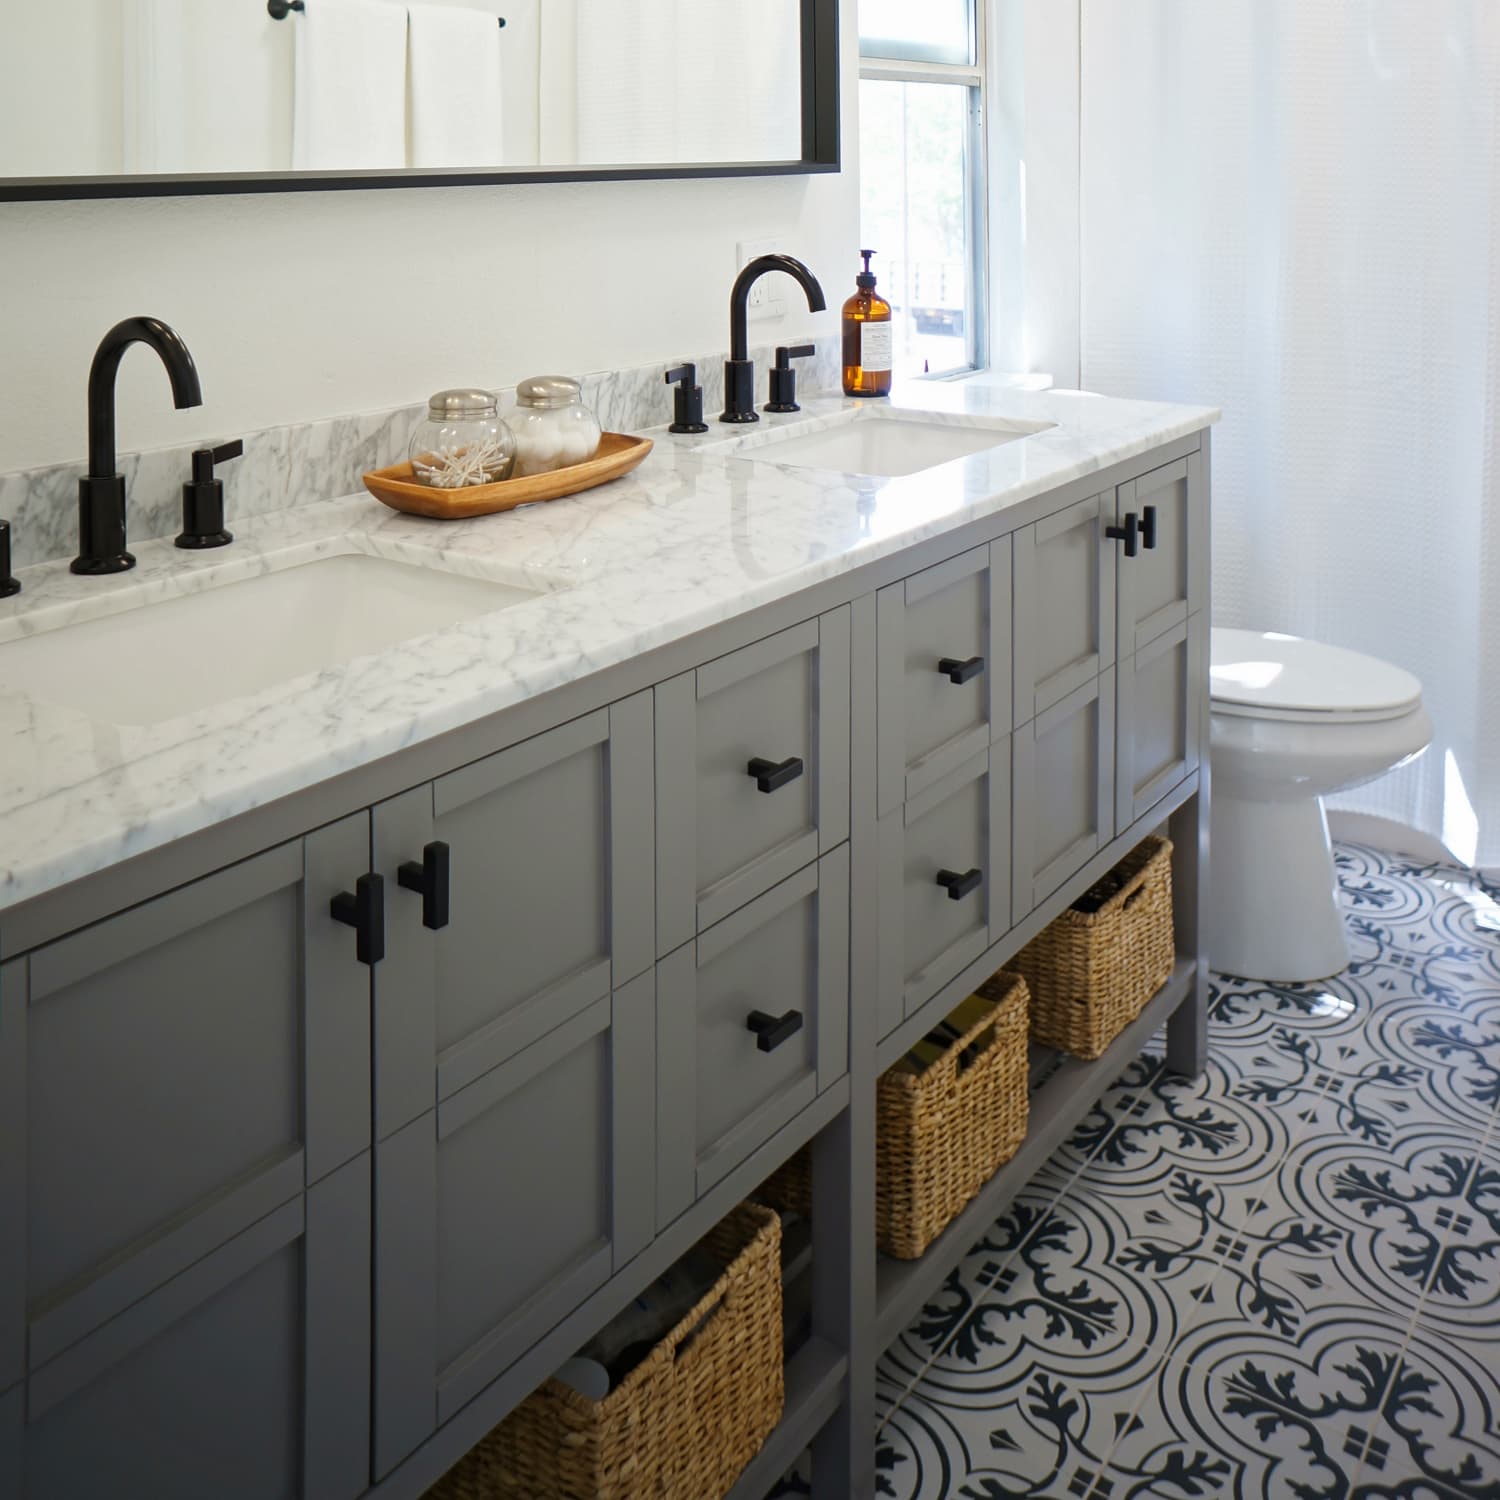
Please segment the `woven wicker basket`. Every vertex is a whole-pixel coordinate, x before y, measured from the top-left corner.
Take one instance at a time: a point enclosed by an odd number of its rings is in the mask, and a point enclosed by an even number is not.
[[[977,991],[991,1006],[921,1074],[891,1069],[877,1083],[876,1227],[878,1248],[895,1259],[917,1259],[1024,1141],[1028,1122],[1027,987],[1023,978],[1001,971]],[[804,1150],[773,1175],[761,1191],[769,1201],[806,1214],[811,1204],[810,1157]],[[965,1063],[964,1054],[977,1045],[978,1053]]]
[[[1072,907],[1065,911],[1011,961],[1011,967],[1025,976],[1031,992],[1031,1033],[1034,1040],[1086,1059],[1097,1059],[1169,978],[1174,964],[1171,863],[1172,843],[1164,837],[1150,836]]]
[[[712,1500],[725,1494],[780,1420],[784,1400],[779,1216],[760,1204],[740,1204],[702,1243],[726,1267],[720,1280],[634,1370],[601,1401],[593,1401],[550,1378],[427,1493],[427,1500]]]

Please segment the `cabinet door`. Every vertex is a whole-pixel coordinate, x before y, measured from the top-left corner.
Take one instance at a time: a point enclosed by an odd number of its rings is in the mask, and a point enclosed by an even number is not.
[[[385,881],[389,911],[389,952],[375,972],[375,1104],[377,1137],[390,1135],[608,996],[651,965],[653,932],[651,696],[644,692],[497,753],[374,809],[374,864]]]
[[[879,1033],[883,1036],[923,1004],[1010,928],[1010,848],[1011,750],[1009,736],[990,747],[881,819],[878,826]]]
[[[1048,710],[1113,665],[1115,657],[1115,544],[1103,535],[1114,516],[1113,493],[1089,498],[1017,532],[1014,538],[1015,650],[1015,723],[1019,725]]]
[[[18,1500],[72,1500],[91,1495],[150,1496],[154,1500],[199,1500],[206,1494],[237,1500],[354,1500],[369,1484],[370,1174],[367,1152],[274,1209],[33,1371],[28,1378],[17,1482],[3,1486],[5,1435],[0,1432],[0,1488]]]
[[[360,814],[125,911],[10,963],[0,981],[0,1076],[16,1085],[1,1105],[0,1184],[9,1208],[24,1204],[24,1274],[8,1278],[0,1302],[0,1385],[14,1368],[23,1318],[27,1366],[35,1375],[90,1337],[102,1338],[134,1307],[169,1287],[260,1219],[292,1202],[367,1148],[369,1141],[369,969],[355,960],[355,935],[330,917],[330,901],[368,870],[368,818]],[[0,1230],[0,1259],[15,1268],[22,1249],[13,1227]]]
[[[850,629],[848,607],[842,607],[660,684],[656,690],[658,955],[671,951],[848,838],[849,717]]]
[[[653,1228],[655,976],[649,973],[587,1006],[541,1039],[376,1146],[375,1333],[375,1469],[380,1478],[649,1242]]]
[[[843,845],[664,959],[658,966],[657,1173],[657,1224],[666,1226],[847,1071],[849,856]]]
[[[1019,922],[1112,839],[1114,832],[1114,670],[1079,688],[1015,734],[1013,918]]]
[[[1118,559],[1118,649],[1122,661],[1166,631],[1181,626],[1190,614],[1200,609],[1207,582],[1208,549],[1207,508],[1203,500],[1199,455],[1193,454],[1118,487],[1115,500],[1117,524],[1124,525],[1128,516],[1135,515],[1139,529],[1138,551],[1133,559],[1121,552]]]
[[[974,549],[881,590],[877,602],[878,653],[878,813],[883,816],[907,798],[915,798],[1009,730],[1011,709],[1011,539],[1004,538]]]
[[[1201,754],[1199,709],[1204,685],[1204,615],[1198,614],[1161,635],[1119,666],[1118,679],[1116,802],[1117,825],[1120,830],[1143,815],[1198,766]]]

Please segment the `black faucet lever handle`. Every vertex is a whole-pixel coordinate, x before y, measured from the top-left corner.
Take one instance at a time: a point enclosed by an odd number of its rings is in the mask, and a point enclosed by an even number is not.
[[[212,450],[212,463],[216,465],[243,456],[244,450],[243,440],[235,439],[221,445]]]
[[[816,352],[813,344],[776,347],[774,365],[769,374],[769,391],[770,399],[764,409],[769,413],[793,413],[801,410],[796,398],[796,371],[791,364],[792,359],[811,357]]]
[[[674,419],[667,430],[681,434],[702,434],[709,430],[703,419],[703,391],[697,380],[696,365],[691,362],[685,362],[666,371],[665,382],[674,385]]]

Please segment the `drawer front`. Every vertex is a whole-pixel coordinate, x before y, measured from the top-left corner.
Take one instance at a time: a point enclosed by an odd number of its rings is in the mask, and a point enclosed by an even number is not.
[[[1015,735],[1013,917],[1019,923],[1114,836],[1114,715],[1115,673],[1112,669],[1064,699]]]
[[[658,788],[658,954],[678,947],[848,838],[850,611],[843,607],[670,680],[656,688],[656,759]]]
[[[1121,664],[1118,673],[1117,779],[1116,784],[1117,825],[1120,830],[1143,815],[1199,765],[1201,754],[1201,703],[1206,687],[1204,675],[1205,616],[1199,614],[1163,634]]]
[[[369,1484],[370,1163],[365,1154],[278,1209],[34,1372],[26,1383],[25,1426],[10,1442],[21,1450],[22,1480],[0,1490],[18,1500],[66,1500],[102,1493],[196,1500],[206,1493],[246,1500],[275,1496],[311,1500],[354,1500]]]
[[[1208,543],[1206,506],[1201,503],[1200,460],[1196,453],[1118,487],[1115,501],[1117,525],[1126,525],[1128,517],[1134,515],[1140,532],[1136,557],[1121,553],[1118,560],[1118,651],[1122,660],[1167,631],[1183,625],[1189,614],[1199,611],[1207,580]]]
[[[847,1071],[849,855],[843,845],[664,959],[658,967],[657,1223],[660,1228],[673,1220]]]
[[[502,1372],[591,1292],[645,1248],[652,1235],[655,979],[649,973],[587,1009],[376,1147],[375,1448],[377,1477],[381,1477]]]
[[[1016,533],[1014,542],[1015,646],[1015,724],[1025,723],[1079,689],[1115,663],[1116,575],[1115,544],[1103,534],[1115,515],[1113,493],[1089,498]]]
[[[879,1015],[881,1036],[922,1005],[1008,930],[1010,901],[1010,742],[1008,736],[881,820],[878,827],[880,980]]]
[[[1011,545],[1008,537],[956,557],[879,591],[877,603],[878,657],[878,748],[879,814],[884,815],[903,801],[918,796],[1009,729],[1011,706]]]

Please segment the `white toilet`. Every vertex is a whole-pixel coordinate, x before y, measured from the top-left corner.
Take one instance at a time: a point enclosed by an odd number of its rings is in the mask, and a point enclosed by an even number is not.
[[[1216,628],[1211,631],[1211,887],[1207,927],[1210,964],[1221,973],[1269,981],[1306,982],[1337,975],[1350,961],[1322,798],[1372,780],[1419,755],[1432,739],[1418,679],[1396,666],[1353,651],[1285,635]]]

